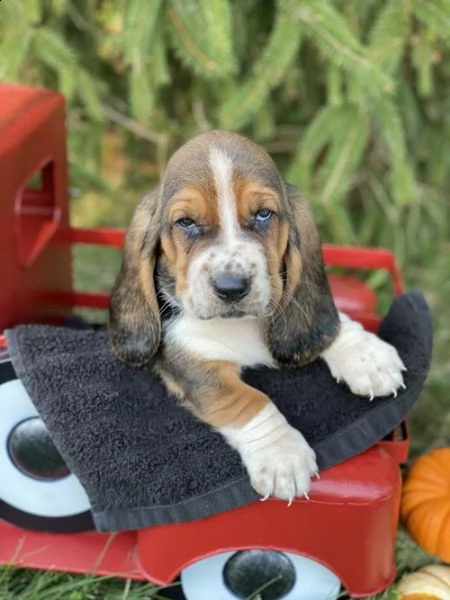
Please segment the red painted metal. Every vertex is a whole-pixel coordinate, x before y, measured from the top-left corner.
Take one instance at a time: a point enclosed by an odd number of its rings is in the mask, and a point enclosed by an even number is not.
[[[355,277],[349,276],[343,276],[329,275],[328,277],[333,296],[341,311],[350,314],[365,312],[369,314],[375,314],[376,308],[376,296],[373,290],[371,289],[360,280]]]
[[[69,246],[57,243],[54,236],[57,227],[68,227],[68,195],[64,101],[61,95],[47,90],[16,86],[0,85],[0,174],[2,185],[0,200],[0,254],[1,274],[0,297],[0,331],[21,322],[46,319],[57,316],[62,318],[69,313],[67,309],[37,302],[36,297],[40,292],[50,289],[68,292],[72,287],[71,250]],[[40,173],[41,177],[40,187],[34,188],[29,185],[30,178]]]
[[[110,536],[93,532],[67,535],[47,534],[21,530],[0,520],[0,562],[36,568],[113,575],[167,583],[185,566],[219,551],[251,547],[283,549],[306,555],[325,564],[339,575],[350,593],[356,596],[380,592],[395,576],[394,553],[400,486],[399,463],[407,459],[409,445],[408,430],[404,428],[365,453],[324,472],[320,481],[314,481],[310,502],[298,500],[289,508],[277,499],[251,505],[199,521]],[[0,253],[2,268],[0,292],[0,333],[4,328],[27,322],[54,322],[66,317],[75,307],[108,308],[109,295],[72,290],[71,249],[74,244],[91,244],[121,248],[124,241],[124,230],[75,228],[69,226],[63,98],[57,94],[46,90],[0,85],[0,174],[3,190],[0,199]],[[394,295],[405,289],[394,256],[386,250],[323,245],[325,264],[352,270],[383,269],[390,273]],[[371,330],[376,331],[379,324],[374,293],[356,276],[330,276],[330,283],[337,306]],[[43,169],[42,186],[37,191],[27,186],[30,176]],[[0,336],[0,349],[6,345]]]
[[[410,444],[410,436],[409,423],[405,421],[391,433],[388,439],[378,442],[378,446],[382,448],[391,455],[392,458],[399,464],[403,464],[407,462],[409,454]]]
[[[298,499],[288,508],[286,503],[271,499],[195,522],[157,527],[138,532],[138,555],[142,569],[152,581],[163,584],[170,581],[184,568],[198,560],[216,553],[234,549],[265,548],[298,553],[318,561],[336,573],[347,589],[356,597],[377,593],[385,588],[395,578],[394,553],[401,485],[401,478],[397,463],[382,448],[373,448],[363,454],[322,472],[320,480],[313,482],[309,501]]]
[[[125,240],[125,230],[118,228],[100,228],[96,229],[90,228],[78,228],[66,227],[59,230],[57,234],[57,239],[62,242],[68,244],[79,244],[105,246],[118,248],[122,248]]]
[[[117,534],[102,534],[95,532],[91,532],[71,534],[60,534],[26,531],[0,520],[0,564],[9,564],[19,567],[84,574],[109,575],[141,580],[146,578],[138,564],[137,555],[137,532],[128,532]]]
[[[389,272],[393,283],[393,290],[395,295],[403,294],[405,290],[403,281],[400,270],[393,253],[385,249],[339,246],[329,244],[323,246],[323,256],[326,264],[352,269],[363,270],[385,270]]]
[[[270,499],[198,521],[112,535],[92,533],[62,535],[27,532],[0,521],[0,563],[42,569],[146,579],[161,585],[169,584],[182,569],[195,562],[222,551],[252,548],[276,549],[300,554],[320,562],[335,572],[354,597],[379,593],[395,578],[394,554],[400,494],[400,473],[396,462],[383,448],[375,447],[362,454],[323,472],[320,480],[314,482],[309,501],[297,500],[288,508],[285,502]]]

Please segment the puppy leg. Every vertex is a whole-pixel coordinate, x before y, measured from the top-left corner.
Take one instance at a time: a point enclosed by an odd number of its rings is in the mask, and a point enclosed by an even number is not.
[[[284,417],[266,395],[243,382],[240,378],[240,369],[238,365],[224,361],[210,361],[197,364],[191,360],[188,369],[177,370],[176,380],[178,389],[183,388],[183,398],[186,405],[196,416],[222,433],[230,445],[238,451],[248,472],[253,488],[265,498],[272,496],[291,502],[295,496],[307,496],[311,483],[311,477],[318,472],[314,452],[299,431],[290,426]],[[173,375],[169,386],[174,390]],[[159,373],[164,377],[164,372],[160,368]],[[171,370],[175,366],[172,361]]]
[[[249,474],[252,486],[265,499],[272,496],[292,502],[295,496],[303,496],[308,497],[312,476],[318,473],[315,454],[300,432],[289,425],[284,417],[267,397],[266,405],[248,421],[240,426],[230,425],[218,428],[228,441],[240,454]]]
[[[345,315],[341,313],[339,315],[341,323],[340,332],[330,347],[321,354],[337,381],[344,381],[353,393],[362,396],[367,396],[371,399],[392,394],[396,395],[399,388],[405,386],[402,373],[406,369],[395,348],[382,340],[372,333],[365,331],[362,326]]]

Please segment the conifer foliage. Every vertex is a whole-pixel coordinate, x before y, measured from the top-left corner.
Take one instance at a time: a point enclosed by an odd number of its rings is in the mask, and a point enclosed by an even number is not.
[[[398,252],[425,246],[445,231],[450,173],[450,0],[6,0],[0,3],[0,80],[41,84],[61,90],[67,98],[70,121],[70,153],[73,177],[102,183],[98,171],[99,150],[106,131],[118,131],[132,156],[149,159],[161,170],[172,148],[194,133],[213,127],[239,130],[267,146],[289,182],[299,185],[312,200],[325,238],[334,242],[395,245]]]

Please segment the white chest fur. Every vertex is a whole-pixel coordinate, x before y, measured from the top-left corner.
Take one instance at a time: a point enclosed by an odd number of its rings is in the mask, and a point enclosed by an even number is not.
[[[206,360],[222,360],[231,361],[247,367],[259,365],[275,366],[275,362],[265,342],[264,337],[263,322],[259,319],[254,318],[244,319],[223,319],[219,317],[208,320],[203,320],[187,315],[182,315],[168,323],[165,336],[168,343],[173,344],[184,349],[195,357]]]

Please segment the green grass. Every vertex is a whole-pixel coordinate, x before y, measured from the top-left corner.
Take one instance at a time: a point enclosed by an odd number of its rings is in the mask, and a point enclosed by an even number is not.
[[[0,600],[129,600],[164,600],[168,597],[164,595],[159,588],[147,583],[103,577],[83,576],[43,571],[39,572],[25,569],[14,569],[9,567],[0,569]]]
[[[440,247],[435,247],[432,253],[422,258],[421,264],[411,263],[403,267],[408,289],[417,289],[424,292],[432,310],[435,327],[435,341],[432,367],[422,395],[411,416],[412,443],[411,450],[411,459],[435,447],[450,445],[450,301],[450,241]],[[6,567],[0,570],[0,600],[129,600],[162,599],[165,593],[150,584],[112,579],[33,571]],[[120,264],[120,253],[114,250],[89,248],[76,248],[74,256],[75,275],[78,289],[109,290]],[[417,546],[400,527],[397,548],[397,563],[399,575],[434,561]],[[107,224],[107,220],[103,212],[88,220],[83,206],[75,207],[75,222],[92,225]],[[377,600],[391,600],[396,594],[392,588],[381,595],[377,596]],[[97,319],[102,319],[105,315],[93,315]]]

